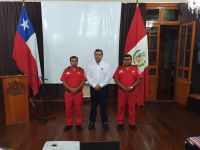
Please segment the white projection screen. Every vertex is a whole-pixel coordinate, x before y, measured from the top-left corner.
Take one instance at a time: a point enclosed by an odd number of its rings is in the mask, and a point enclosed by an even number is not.
[[[69,57],[74,55],[79,57],[79,66],[87,70],[87,65],[94,61],[94,50],[98,48],[98,49],[102,49],[104,53],[103,60],[104,61],[110,64],[112,73],[114,72],[118,65],[119,45],[120,14],[121,12],[121,2],[106,2],[66,1],[42,1],[42,17],[43,31],[44,53],[44,77],[48,79],[46,83],[56,84],[61,83],[60,78],[63,71],[66,67],[70,65]],[[115,83],[111,79],[110,84]]]

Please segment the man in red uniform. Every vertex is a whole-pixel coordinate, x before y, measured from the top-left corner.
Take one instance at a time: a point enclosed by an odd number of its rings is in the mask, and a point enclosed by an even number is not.
[[[70,58],[70,64],[72,65],[65,69],[61,77],[61,81],[63,81],[63,83],[65,90],[65,96],[66,114],[66,125],[64,129],[64,131],[66,131],[72,128],[72,113],[73,105],[75,105],[76,119],[76,125],[77,129],[82,130],[83,130],[83,128],[81,124],[82,122],[82,114],[81,107],[82,109],[83,96],[82,89],[86,79],[83,69],[77,66],[78,64],[78,57],[74,56],[73,56],[71,57]]]
[[[131,65],[132,61],[132,56],[130,55],[124,55],[123,60],[123,66],[118,67],[115,72],[113,76],[113,77],[115,81],[118,86],[118,109],[117,124],[117,129],[123,129],[124,127],[123,120],[124,122],[124,117],[126,102],[127,100],[128,105],[129,117],[128,121],[130,129],[136,130],[137,128],[136,124],[135,123],[135,112],[136,96],[137,94],[135,90],[136,86],[141,82],[142,74],[141,75],[137,67]]]

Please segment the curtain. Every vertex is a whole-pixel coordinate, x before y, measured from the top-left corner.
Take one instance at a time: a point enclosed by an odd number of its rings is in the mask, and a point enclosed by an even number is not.
[[[135,11],[136,5],[136,3],[129,3],[127,4],[122,4],[121,11],[121,15],[120,32],[119,49],[119,65],[122,65],[123,61],[122,63],[124,51],[126,39],[127,34],[129,30],[129,28],[131,24],[132,19]],[[142,3],[140,4],[139,5],[142,15],[144,22],[145,24],[146,20],[146,4]]]

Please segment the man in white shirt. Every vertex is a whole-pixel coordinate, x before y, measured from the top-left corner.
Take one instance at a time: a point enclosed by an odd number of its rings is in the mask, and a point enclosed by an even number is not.
[[[90,86],[91,86],[90,90],[91,96],[91,102],[90,119],[90,123],[88,128],[91,129],[95,128],[96,115],[97,111],[97,104],[101,105],[100,106],[101,117],[102,123],[102,127],[106,129],[109,129],[109,126],[107,122],[108,117],[107,116],[107,84],[108,84],[111,77],[111,73],[109,68],[109,64],[106,63],[101,61],[103,57],[103,51],[100,49],[96,49],[94,52],[94,54],[95,62],[92,64],[88,66],[87,74],[86,77]]]

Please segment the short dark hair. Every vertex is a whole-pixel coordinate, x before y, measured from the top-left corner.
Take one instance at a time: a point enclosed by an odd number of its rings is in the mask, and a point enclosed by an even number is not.
[[[131,58],[132,61],[132,56],[129,54],[127,54],[123,56],[123,60],[126,56],[127,57]]]
[[[97,49],[94,51],[94,55],[96,52],[101,52],[102,56],[103,54],[103,50],[99,49]]]
[[[76,56],[71,56],[70,59],[70,63],[71,61],[71,60],[75,58],[75,60],[76,58],[78,62],[78,57]]]

